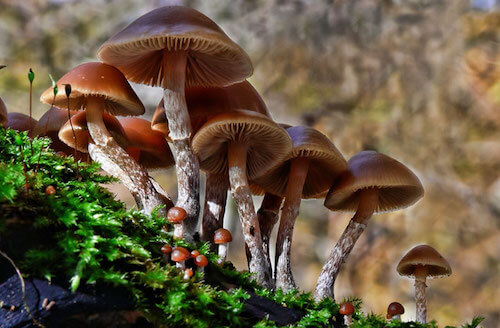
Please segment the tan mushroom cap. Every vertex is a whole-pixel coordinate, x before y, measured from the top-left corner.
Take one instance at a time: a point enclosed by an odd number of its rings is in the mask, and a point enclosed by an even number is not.
[[[222,31],[218,25],[205,15],[191,8],[179,6],[166,6],[154,10],[140,17],[105,42],[98,51],[98,56],[101,60],[118,68],[133,82],[155,86],[162,86],[164,82],[164,62],[169,60],[170,53],[176,51],[187,51],[186,86],[223,86],[244,80],[253,73],[253,67],[247,54]]]
[[[326,196],[324,205],[331,210],[342,211],[356,211],[358,206],[358,191],[367,188],[376,188],[379,190],[378,199],[378,205],[375,211],[376,213],[396,210],[410,206],[423,196],[424,190],[420,181],[416,175],[402,163],[386,155],[373,151],[362,151],[351,158],[347,164],[348,170],[342,174],[338,182],[334,184]]]
[[[257,112],[271,118],[269,110],[263,100],[253,86],[247,80],[227,87],[200,87],[188,88],[185,92],[186,102],[190,118],[193,134],[194,135],[208,119],[212,116],[237,109],[244,109]],[[151,125],[153,129],[161,132],[168,137],[169,130],[162,98],[156,109]]]
[[[58,92],[55,98],[54,106],[61,108],[67,108],[68,104],[65,92],[64,84],[70,84],[72,88],[70,99],[70,108],[74,110],[84,109],[85,101],[88,96],[95,96],[104,98],[105,110],[113,115],[132,116],[142,115],[145,111],[145,108],[121,72],[114,67],[106,64],[94,62],[90,62],[79,65],[71,70],[58,80]],[[44,103],[51,104],[54,99],[52,86],[42,93],[40,100]]]
[[[175,165],[173,155],[163,134],[157,131],[152,130],[150,121],[143,119],[133,117],[135,118],[125,118],[120,120],[121,125],[123,128],[129,142],[127,152],[131,153],[133,148],[139,151],[139,162],[147,168],[152,169],[167,168]]]
[[[88,144],[93,142],[87,127],[86,113],[84,111],[80,111],[71,118],[77,142],[76,148],[79,152],[88,153]],[[116,141],[122,148],[126,148],[128,145],[128,141],[124,130],[119,121],[114,116],[104,112],[103,116],[103,120],[106,127]],[[74,140],[70,122],[68,120],[60,129],[58,133],[59,139],[71,148],[74,148]]]
[[[340,152],[330,140],[320,132],[313,128],[301,126],[297,126],[286,129],[293,143],[293,148],[290,153],[286,156],[283,162],[273,170],[258,179],[252,181],[268,192],[280,196],[284,196],[289,176],[291,160],[295,158],[306,158],[310,160],[308,171],[303,188],[302,193],[302,198],[317,198],[322,196],[332,185],[339,175],[345,171],[347,167],[346,161]]]
[[[281,162],[289,152],[292,146],[290,138],[284,129],[267,117],[259,113],[245,110],[236,110],[214,116],[198,131],[192,142],[193,148],[200,161],[200,167],[206,171],[218,174],[224,174],[228,172],[227,153],[227,146],[229,142],[239,142],[248,144],[247,169],[247,179],[253,179],[265,173]]]
[[[8,128],[19,131],[30,131],[30,129],[35,129],[33,128],[37,125],[38,121],[34,119],[23,113],[12,112],[7,114],[7,121],[4,125],[5,128]]]
[[[171,255],[171,259],[176,262],[179,262],[187,260],[190,258],[190,254],[188,250],[183,247],[178,246],[174,248],[173,249]]]
[[[449,276],[452,272],[450,265],[442,255],[432,247],[428,245],[418,245],[413,248],[402,258],[397,267],[398,273],[403,276],[414,277],[415,270],[419,266],[424,266],[428,269],[427,278],[437,278],[447,276]]]
[[[5,104],[1,98],[0,99],[0,126],[7,122],[7,108]]]

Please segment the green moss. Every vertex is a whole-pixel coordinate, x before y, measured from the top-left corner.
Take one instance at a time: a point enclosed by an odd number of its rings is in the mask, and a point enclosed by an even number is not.
[[[6,241],[19,226],[42,237],[25,252],[17,252],[14,248],[6,250],[18,264],[25,276],[66,281],[67,287],[76,290],[83,285],[103,285],[120,286],[127,289],[141,311],[153,322],[170,326],[195,327],[276,327],[276,324],[266,319],[256,323],[243,316],[243,302],[252,292],[287,307],[304,311],[305,315],[294,327],[304,327],[333,326],[334,320],[339,320],[338,305],[328,298],[316,304],[309,293],[273,291],[266,290],[252,281],[249,274],[236,271],[229,262],[222,267],[216,265],[217,255],[209,251],[209,246],[204,243],[193,245],[182,240],[173,241],[170,223],[155,213],[149,218],[134,210],[128,210],[99,184],[112,182],[112,178],[97,174],[99,168],[97,164],[78,163],[78,180],[76,176],[77,163],[70,157],[60,157],[48,148],[49,140],[41,138],[33,139],[33,155],[26,134],[0,128],[0,234]],[[239,286],[227,292],[204,284],[204,274],[197,271],[192,279],[185,281],[181,272],[173,266],[164,264],[160,248],[165,243],[197,249],[208,257],[212,269],[221,277]],[[387,323],[382,317],[371,315],[365,316],[359,311],[361,300],[352,300],[356,307],[354,327],[437,327],[434,323],[426,325],[396,322]],[[48,196],[44,191],[48,185],[55,186],[56,194]],[[478,326],[478,321],[473,323],[466,328]],[[26,175],[24,169],[23,158],[26,166]],[[26,191],[25,182],[30,186]]]

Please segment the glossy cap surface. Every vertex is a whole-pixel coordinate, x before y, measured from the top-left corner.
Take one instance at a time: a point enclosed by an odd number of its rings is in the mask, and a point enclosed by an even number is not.
[[[428,245],[418,245],[413,248],[402,258],[397,267],[397,270],[400,275],[411,277],[415,277],[415,272],[418,266],[424,266],[427,271],[427,278],[437,278],[447,276],[452,273],[451,267],[444,257],[432,247]]]

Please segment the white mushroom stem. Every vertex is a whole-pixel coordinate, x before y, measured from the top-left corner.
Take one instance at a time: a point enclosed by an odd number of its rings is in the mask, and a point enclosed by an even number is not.
[[[254,274],[255,280],[264,287],[271,287],[271,276],[269,276],[270,269],[267,266],[266,258],[263,249],[261,233],[248,183],[246,172],[247,152],[248,146],[243,143],[231,142],[228,146],[228,155],[229,177],[232,196],[238,208],[239,216],[241,222],[245,242],[249,248],[251,256],[249,263],[249,271]]]
[[[178,223],[174,224],[174,230],[173,235],[174,239],[182,239],[184,235],[184,226],[182,222],[180,223]]]
[[[168,121],[169,129],[169,136],[172,141],[175,157],[178,187],[178,197],[176,205],[186,210],[187,216],[184,222],[187,232],[192,235],[196,232],[200,207],[199,202],[199,181],[200,177],[198,160],[193,151],[190,139],[192,131],[190,120],[187,109],[185,97],[186,69],[187,55],[186,51],[169,52],[168,58],[164,62],[164,68],[163,72],[165,76],[163,85],[164,89],[163,95],[165,112]]]
[[[218,245],[218,249],[219,261],[218,259],[219,264],[220,264],[224,263],[227,257],[228,248],[228,244],[230,243],[222,243]]]
[[[326,297],[334,298],[334,284],[337,276],[343,264],[350,254],[356,242],[365,229],[368,221],[376,209],[378,201],[378,190],[374,188],[359,190],[358,200],[359,198],[357,211],[351,220],[338,241],[332,250],[327,261],[323,267],[317,282],[314,294],[315,301],[319,301]]]
[[[351,327],[350,326],[352,323],[352,316],[350,315],[344,315],[344,323],[347,327]]]
[[[279,218],[278,216],[280,208],[283,198],[269,193],[265,193],[261,206],[257,213],[259,224],[261,231],[263,247],[269,269],[273,268],[271,265],[270,252],[270,239],[273,229]],[[272,276],[272,271],[268,273]]]
[[[206,186],[205,199],[202,222],[202,240],[207,241],[213,241],[214,234],[216,230],[223,227],[223,222],[227,198],[228,182],[228,177],[224,175],[220,174],[206,173]]]
[[[415,289],[416,311],[416,322],[424,324],[426,323],[427,310],[426,303],[426,279],[428,272],[427,268],[422,265],[416,267],[415,274]]]
[[[180,262],[176,262],[176,268],[178,268],[182,270],[186,269],[185,268],[185,261],[178,261]]]
[[[105,126],[102,118],[104,106],[104,99],[96,97],[88,97],[86,105],[87,126],[95,144],[89,144],[88,148],[89,153],[93,160],[100,163],[103,169],[109,174],[119,179],[129,190],[137,201],[138,200],[144,213],[149,214],[159,205],[163,205],[163,200],[154,187],[146,170],[130,157],[118,144],[113,138]],[[159,211],[159,215],[166,216],[166,211],[164,207]]]
[[[281,215],[280,223],[278,232],[276,248],[276,288],[280,288],[284,291],[288,291],[296,288],[296,286],[291,269],[290,257],[292,240],[294,224],[298,215],[302,194],[303,187],[307,176],[310,160],[306,158],[293,158],[291,163],[287,186],[285,192],[285,198]]]
[[[400,320],[401,320],[401,316],[402,315],[399,314],[391,316],[391,319],[390,317],[389,321]]]

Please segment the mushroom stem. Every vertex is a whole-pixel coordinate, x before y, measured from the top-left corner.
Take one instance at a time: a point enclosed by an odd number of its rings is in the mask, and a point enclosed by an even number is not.
[[[178,261],[180,262],[176,262],[176,268],[178,268],[182,270],[186,269],[185,268],[185,261]]]
[[[106,147],[108,142],[108,138],[112,138],[111,134],[107,129],[103,120],[104,106],[105,108],[104,98],[100,97],[87,97],[85,106],[86,108],[87,125],[90,134],[95,144],[102,147]]]
[[[376,209],[378,201],[378,189],[372,188],[360,190],[358,198],[358,207],[357,211],[351,220],[333,249],[318,278],[314,294],[315,301],[319,301],[326,297],[334,298],[334,284],[337,276],[343,264],[350,254],[356,242],[365,229],[368,221]]]
[[[169,129],[169,135],[172,141],[175,157],[178,186],[178,197],[176,206],[186,209],[187,217],[184,223],[189,234],[194,234],[198,223],[198,217],[200,208],[199,201],[199,165],[198,160],[193,151],[190,139],[192,131],[190,120],[187,109],[185,97],[186,69],[187,55],[187,51],[179,51],[174,53],[170,53],[167,60],[164,61],[164,71],[165,77],[163,86],[164,88],[163,94],[165,113],[168,121]]]
[[[347,327],[351,327],[350,326],[352,323],[352,316],[350,315],[344,315],[344,323]]]
[[[416,311],[416,321],[419,323],[425,324],[426,322],[427,309],[426,304],[426,279],[428,271],[426,267],[422,265],[417,267],[415,271],[415,289]]]
[[[270,248],[270,237],[272,232],[275,225],[278,221],[279,217],[278,215],[283,198],[269,193],[265,193],[261,206],[258,211],[257,215],[261,232],[263,247],[267,262],[270,269],[271,269]],[[272,276],[272,271],[268,273]]]
[[[249,271],[254,274],[255,280],[264,287],[271,287],[271,276],[269,276],[270,269],[268,269],[266,259],[263,248],[261,233],[248,183],[246,172],[247,152],[248,146],[243,143],[231,142],[228,146],[228,155],[229,177],[232,196],[238,208],[239,216],[241,222],[245,242],[249,248],[251,256],[249,263]]]
[[[218,229],[223,227],[223,221],[225,210],[227,197],[228,181],[227,176],[221,174],[207,173],[206,176],[206,187],[205,198],[202,222],[202,240],[210,241],[213,249],[215,249],[215,244],[213,244],[214,232]]]
[[[288,291],[296,288],[296,286],[291,269],[290,256],[294,224],[299,212],[299,209],[302,196],[302,191],[308,171],[310,160],[306,158],[295,158],[291,160],[288,181],[285,192],[285,198],[281,215],[280,223],[278,232],[276,248],[276,287],[280,288],[284,291]]]
[[[174,224],[174,230],[173,235],[174,239],[182,239],[184,235],[184,228],[183,223],[177,223],[179,224]]]
[[[218,259],[219,264],[223,264],[225,261],[227,257],[228,245],[230,243],[223,243],[218,245],[219,248],[218,249],[219,261]]]

